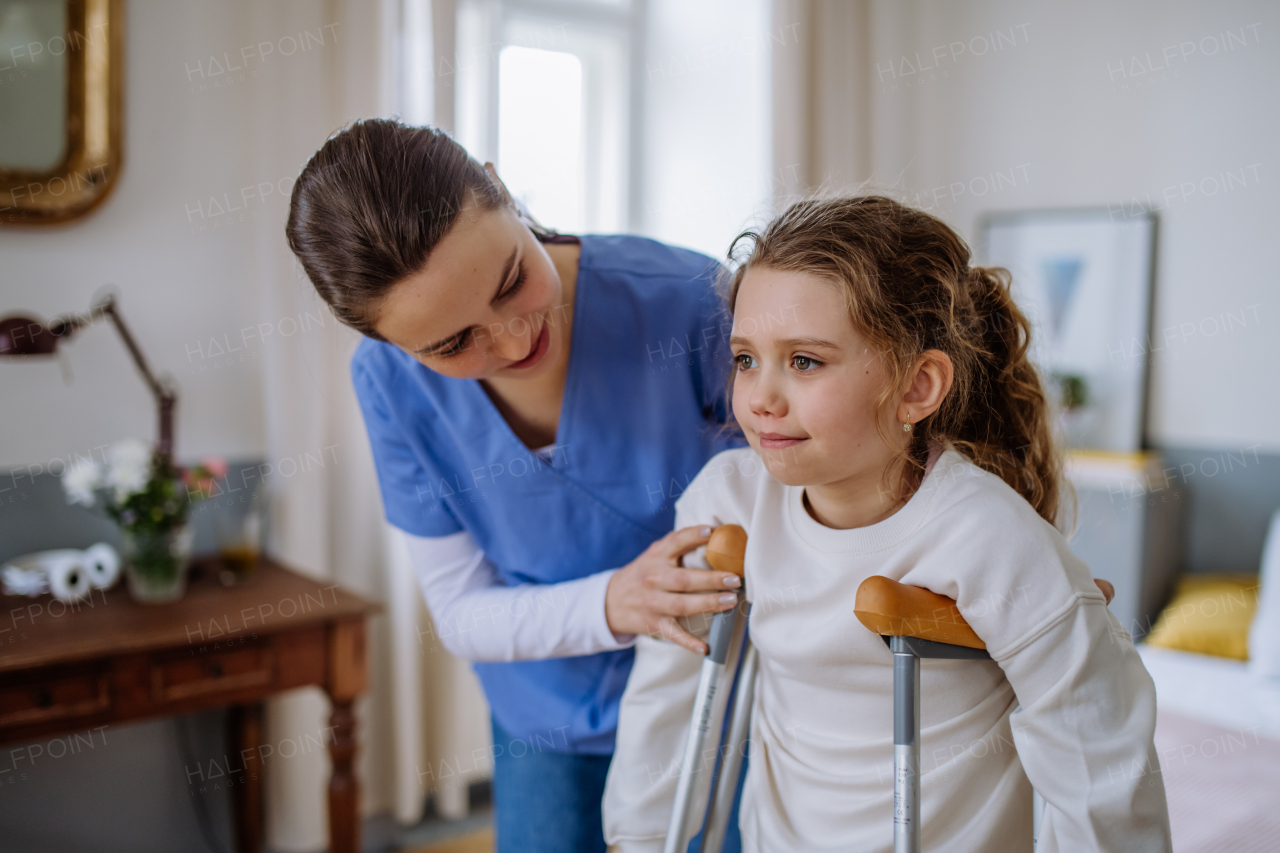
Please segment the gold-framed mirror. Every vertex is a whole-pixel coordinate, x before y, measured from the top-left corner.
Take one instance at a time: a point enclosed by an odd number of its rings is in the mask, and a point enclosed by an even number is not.
[[[47,224],[67,221],[87,214],[107,197],[117,180],[122,161],[123,0],[0,0],[0,227]]]

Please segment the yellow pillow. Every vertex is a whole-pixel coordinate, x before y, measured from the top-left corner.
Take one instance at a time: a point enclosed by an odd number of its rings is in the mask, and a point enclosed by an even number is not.
[[[1248,657],[1248,636],[1257,605],[1259,583],[1257,575],[1216,574],[1212,575],[1183,575],[1178,581],[1173,598],[1161,613],[1154,628],[1144,641],[1149,645],[1246,661]]]

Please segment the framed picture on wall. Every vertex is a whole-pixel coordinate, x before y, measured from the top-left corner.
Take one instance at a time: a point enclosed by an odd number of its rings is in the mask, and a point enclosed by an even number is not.
[[[1011,271],[1013,297],[1032,325],[1031,354],[1056,404],[1069,447],[1131,453],[1145,447],[1145,425],[1157,222],[1153,214],[1123,218],[1104,208],[987,214],[979,224],[981,264],[1002,267]]]

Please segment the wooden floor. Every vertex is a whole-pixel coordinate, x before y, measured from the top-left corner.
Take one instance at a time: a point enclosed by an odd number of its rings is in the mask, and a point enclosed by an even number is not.
[[[419,847],[404,850],[403,853],[494,853],[494,837],[492,828]]]

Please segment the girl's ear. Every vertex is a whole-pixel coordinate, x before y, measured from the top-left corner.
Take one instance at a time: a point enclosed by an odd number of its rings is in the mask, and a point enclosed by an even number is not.
[[[954,375],[953,365],[948,355],[936,348],[924,352],[918,359],[909,376],[906,390],[897,408],[897,416],[900,423],[913,425],[936,411],[941,405],[952,384]]]

